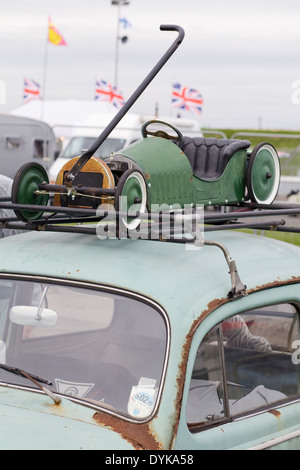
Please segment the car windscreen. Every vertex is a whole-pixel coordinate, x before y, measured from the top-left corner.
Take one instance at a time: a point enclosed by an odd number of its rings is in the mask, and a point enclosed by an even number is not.
[[[63,158],[71,158],[79,156],[93,144],[96,139],[95,137],[90,137],[78,136],[72,138],[67,146],[61,156]],[[94,155],[100,158],[108,157],[111,152],[116,152],[123,148],[125,144],[125,139],[113,138],[107,138],[100,146],[97,150]]]
[[[45,379],[52,383],[49,387],[51,391],[125,414],[132,419],[147,419],[154,411],[165,364],[168,338],[166,318],[160,308],[138,296],[130,296],[119,292],[55,283],[32,282],[28,280],[0,279],[0,306],[1,310],[0,325],[1,338],[0,343],[0,363],[15,367]],[[6,370],[0,369],[0,381],[22,386],[33,387],[24,377],[13,374]]]

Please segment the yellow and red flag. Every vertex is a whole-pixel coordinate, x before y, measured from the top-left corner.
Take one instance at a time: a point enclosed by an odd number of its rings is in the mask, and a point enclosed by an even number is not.
[[[67,44],[60,32],[56,29],[52,22],[50,17],[49,16],[48,25],[48,42],[49,42],[57,46],[67,45]]]

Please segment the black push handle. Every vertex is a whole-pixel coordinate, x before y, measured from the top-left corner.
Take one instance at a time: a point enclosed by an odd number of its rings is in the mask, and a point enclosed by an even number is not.
[[[88,150],[83,153],[67,174],[67,182],[71,183],[85,164],[109,135],[127,112],[155,77],[182,42],[185,34],[183,28],[177,25],[160,25],[160,31],[177,31],[178,35],[176,39],[151,71],[122,107]]]

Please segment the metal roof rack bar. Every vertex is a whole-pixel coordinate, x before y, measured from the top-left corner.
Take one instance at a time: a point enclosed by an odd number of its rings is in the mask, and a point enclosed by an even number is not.
[[[214,214],[206,214],[204,218],[205,218],[205,222],[209,223],[215,221],[224,221],[232,219],[252,217],[262,217],[278,215],[295,215],[300,214],[300,207],[292,206],[294,207],[288,208],[290,207],[277,209],[276,208],[267,210],[268,209],[260,210],[244,210],[246,211],[239,210],[226,213],[220,213],[216,215]]]
[[[20,225],[25,230],[38,230],[37,226],[43,226],[45,231],[45,226],[51,224],[58,224],[87,222],[94,223],[98,222],[102,220],[115,222],[122,230],[122,218],[139,218],[142,223],[147,223],[151,230],[162,231],[164,224],[164,220],[163,216],[167,215],[171,224],[179,224],[184,222],[186,229],[190,232],[195,233],[197,224],[204,225],[204,231],[212,231],[247,228],[259,228],[263,230],[273,230],[300,233],[299,227],[287,227],[283,219],[267,221],[266,217],[281,215],[286,215],[288,216],[300,214],[300,207],[293,206],[289,207],[248,210],[248,207],[232,212],[210,214],[206,213],[202,216],[195,212],[189,212],[185,214],[183,210],[181,211],[147,213],[143,214],[138,212],[134,213],[130,213],[111,210],[102,210],[79,207],[68,207],[44,205],[17,204],[0,200],[0,209],[13,210],[27,210],[41,212],[45,213],[38,219],[17,224],[19,229]],[[0,217],[0,222],[3,228],[9,228],[8,224],[18,220],[14,217]],[[253,219],[243,222],[239,219],[248,219]],[[74,230],[78,229],[77,225]]]
[[[229,268],[229,272],[231,280],[231,289],[227,295],[229,299],[234,300],[248,295],[246,291],[247,286],[242,283],[235,262],[231,257],[229,252],[225,245],[214,241],[204,240],[203,244],[207,246],[213,246],[217,247],[221,249],[224,255],[226,261]],[[190,243],[194,240],[187,238],[183,238],[181,239],[171,239],[165,240],[166,242],[185,243]]]
[[[242,283],[238,273],[235,261],[231,257],[226,247],[222,244],[218,242],[205,240],[204,245],[210,246],[214,246],[219,247],[222,251],[224,255],[229,268],[230,275],[232,288],[228,293],[228,298],[235,299],[243,297],[247,295],[246,286]]]
[[[286,224],[286,223],[284,219],[280,219],[282,220],[273,221],[269,221],[266,223],[260,222],[238,223],[240,222],[231,223],[227,223],[222,225],[206,226],[204,228],[204,232],[217,231],[236,229],[245,229],[249,228],[265,230],[280,230],[278,229]]]
[[[10,222],[4,223],[0,223],[0,228],[17,230],[24,231],[43,231],[62,232],[84,234],[96,235],[96,227],[90,227],[79,225],[73,226],[75,225],[64,225],[38,224],[34,224],[18,222]]]
[[[195,212],[190,212],[184,213],[184,209],[175,211],[138,213],[140,212],[126,212],[104,209],[102,210],[89,208],[79,207],[44,205],[25,204],[13,203],[0,198],[0,209],[13,210],[29,210],[38,212],[43,211],[46,213],[53,213],[69,215],[84,216],[96,216],[100,218],[105,217],[109,214],[117,215],[123,217],[130,217],[139,218],[143,220],[152,220],[159,221],[162,214],[167,214],[177,222],[181,220],[200,221],[199,213]],[[241,206],[238,210],[230,212],[223,212],[211,214],[205,212],[203,219],[203,223],[209,223],[251,217],[262,217],[278,215],[295,215],[300,214],[300,206],[292,206],[268,207],[268,210],[261,206],[255,207],[255,211],[251,206]]]

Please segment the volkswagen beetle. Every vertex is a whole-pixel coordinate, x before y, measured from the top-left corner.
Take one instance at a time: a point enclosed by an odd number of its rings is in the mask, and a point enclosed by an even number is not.
[[[224,231],[205,235],[206,243],[202,248],[190,250],[183,243],[164,243],[152,240],[99,239],[94,235],[33,231],[2,239],[0,243],[1,268],[0,277],[1,320],[0,325],[0,448],[5,449],[38,449],[173,450],[218,449],[300,448],[299,418],[300,414],[299,376],[300,348],[299,326],[300,300],[300,250],[295,246],[252,235]],[[227,264],[220,247],[226,249],[234,258],[243,287],[237,296],[228,295],[231,287]]]

